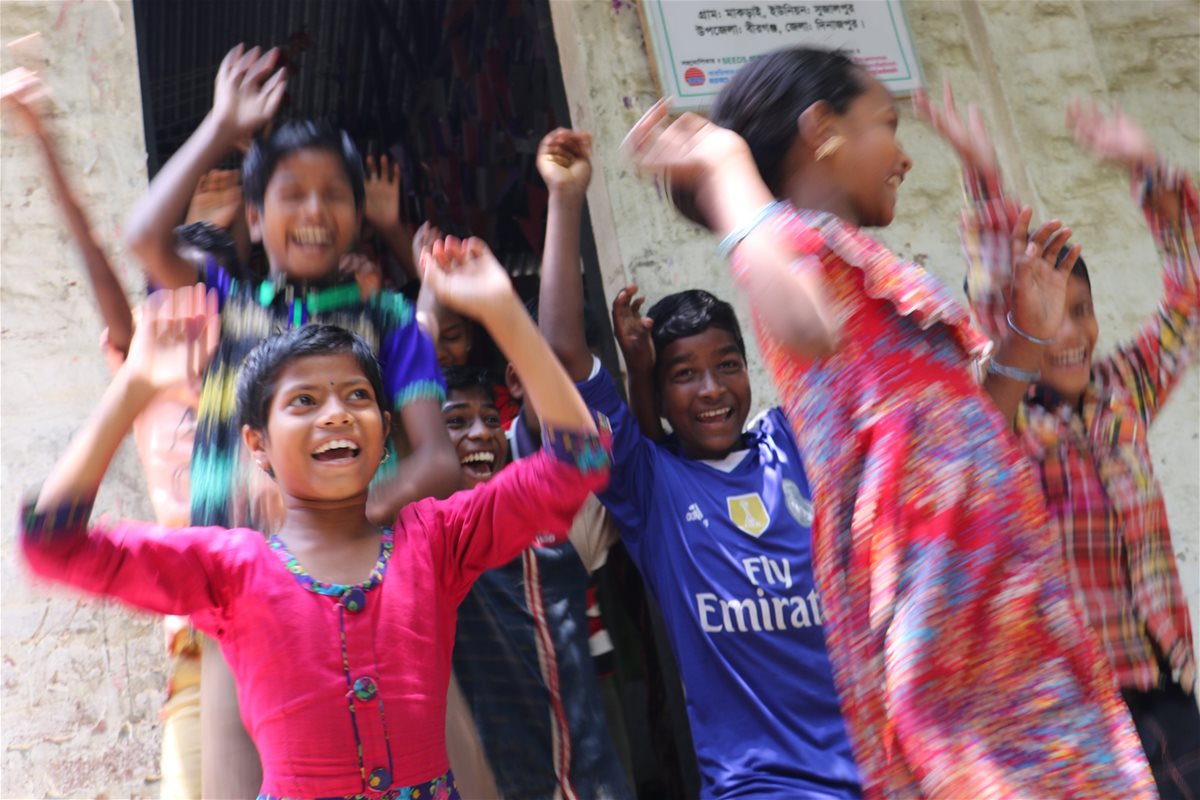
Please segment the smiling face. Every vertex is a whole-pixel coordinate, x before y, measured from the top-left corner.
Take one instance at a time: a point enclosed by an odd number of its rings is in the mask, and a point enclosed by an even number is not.
[[[447,430],[460,460],[464,487],[469,489],[492,478],[505,464],[508,456],[508,443],[494,399],[484,387],[474,386],[449,390],[442,411]]]
[[[1089,382],[1093,351],[1099,334],[1099,328],[1094,312],[1091,290],[1087,281],[1073,274],[1068,281],[1066,312],[1058,331],[1050,344],[1044,350],[1039,383],[1053,390],[1067,402],[1073,405],[1077,404]]]
[[[694,335],[677,339],[666,345],[658,357],[658,368],[661,411],[678,437],[686,456],[696,459],[721,459],[741,444],[743,427],[750,408],[751,390],[745,361],[730,331],[713,326]]]
[[[434,346],[439,367],[462,366],[467,364],[472,346],[473,332],[470,321],[461,315],[444,307],[439,304],[437,310],[438,336]]]
[[[899,186],[913,164],[897,139],[899,114],[891,93],[876,79],[863,73],[861,77],[866,90],[850,103],[844,114],[836,115],[835,130],[846,142],[828,159],[833,180],[844,194],[844,202],[848,209],[851,223],[865,227],[883,227],[893,221]]]
[[[322,279],[334,274],[342,257],[349,252],[360,224],[360,212],[356,205],[352,184],[338,155],[325,149],[299,149],[280,159],[267,185],[261,210],[252,203],[247,205],[247,218],[252,234],[261,240],[270,261],[272,271],[307,280]]]
[[[285,365],[277,375],[269,408],[265,433],[244,426],[243,436],[257,464],[270,467],[281,490],[292,498],[310,501],[341,501],[359,497],[365,502],[367,489],[382,460],[389,418],[380,409],[370,382],[352,353],[298,357]]]

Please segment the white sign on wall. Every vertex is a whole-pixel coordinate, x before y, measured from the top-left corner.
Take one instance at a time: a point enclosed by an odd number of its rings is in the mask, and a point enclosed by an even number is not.
[[[918,63],[913,50],[910,33],[899,0],[856,0],[852,2],[788,2],[736,0],[644,0],[640,3],[644,29],[663,94],[674,96],[673,110],[705,110],[740,66],[767,52],[788,46],[805,45],[843,49],[896,94],[906,94],[921,85]]]

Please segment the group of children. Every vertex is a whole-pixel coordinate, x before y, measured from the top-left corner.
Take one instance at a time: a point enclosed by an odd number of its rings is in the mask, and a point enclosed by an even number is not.
[[[1004,195],[996,157],[977,114],[964,125],[948,90],[941,108],[919,93],[915,109],[961,156],[970,204],[963,218],[971,313],[921,267],[898,259],[861,230],[890,223],[910,160],[895,139],[899,115],[888,90],[841,52],[783,49],[747,64],[721,93],[709,120],[655,105],[629,133],[627,151],[641,171],[666,175],[680,210],[716,232],[751,305],[762,351],[784,402],[753,420],[745,341],[731,305],[698,288],[671,294],[646,309],[630,285],[613,302],[613,328],[627,368],[627,397],[601,364],[587,330],[578,246],[593,143],[586,133],[558,129],[543,139],[536,161],[550,197],[535,322],[486,244],[400,225],[394,172],[362,159],[344,132],[306,120],[272,124],[287,82],[274,53],[238,47],[220,65],[211,114],[154,179],[126,226],[127,243],[157,288],[133,317],[41,132],[52,174],[108,324],[115,379],[23,515],[22,550],[35,573],[188,622],[171,627],[172,701],[193,723],[164,735],[164,796],[178,797],[205,796],[615,798],[634,796],[592,658],[597,623],[588,577],[619,537],[657,603],[682,682],[703,798],[1013,797],[1190,797],[1200,792],[1200,740],[1192,635],[1146,442],[1148,426],[1200,343],[1200,205],[1191,182],[1160,164],[1145,137],[1125,118],[1074,105],[1068,119],[1083,147],[1128,166],[1164,259],[1165,299],[1136,340],[1105,361],[1092,359],[1096,328],[1081,250],[1057,219],[1030,230],[1031,213]],[[206,221],[262,243],[268,274],[245,267],[245,248],[208,249],[175,233],[198,189],[229,192],[231,181],[205,176],[241,146],[244,213]],[[158,526],[125,522],[89,527],[91,505],[114,450],[132,427],[147,469]],[[401,270],[381,269],[355,246],[365,219]],[[38,131],[33,76],[6,98]],[[393,273],[421,276],[416,306],[391,287]]]

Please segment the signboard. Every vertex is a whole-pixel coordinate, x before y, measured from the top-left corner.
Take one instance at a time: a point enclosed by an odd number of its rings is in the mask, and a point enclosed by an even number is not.
[[[674,96],[673,111],[705,110],[722,88],[743,64],[763,54],[782,47],[804,45],[843,49],[895,94],[907,94],[922,84],[906,20],[898,0],[856,0],[852,2],[788,2],[740,0],[641,0],[643,27],[662,94]]]

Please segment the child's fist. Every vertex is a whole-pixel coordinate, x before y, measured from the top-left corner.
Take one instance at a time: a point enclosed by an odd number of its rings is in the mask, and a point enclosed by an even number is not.
[[[539,144],[537,159],[537,167],[550,192],[570,191],[581,195],[586,191],[591,175],[591,135],[585,132],[559,128],[546,135]]]

